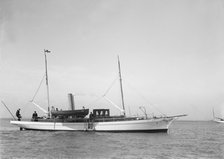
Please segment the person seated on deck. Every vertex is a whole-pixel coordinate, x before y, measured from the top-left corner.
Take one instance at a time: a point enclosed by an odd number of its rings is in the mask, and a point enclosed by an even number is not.
[[[35,110],[32,116],[32,121],[38,121],[38,115]]]
[[[20,113],[20,108],[16,111],[16,115],[18,119],[18,121],[20,121],[22,117]]]

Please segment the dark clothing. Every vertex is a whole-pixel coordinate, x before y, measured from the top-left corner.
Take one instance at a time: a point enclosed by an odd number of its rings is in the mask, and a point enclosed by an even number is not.
[[[19,122],[21,119],[20,109],[19,108],[16,112],[16,115],[18,119]]]
[[[93,118],[93,116],[92,111],[89,116],[90,120],[94,119]]]
[[[89,120],[90,122],[94,121],[94,114],[91,112],[89,116]]]
[[[34,121],[38,121],[38,115],[35,111],[32,116],[32,118]]]

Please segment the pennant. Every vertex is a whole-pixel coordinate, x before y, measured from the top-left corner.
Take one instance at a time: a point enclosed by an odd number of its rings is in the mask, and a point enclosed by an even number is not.
[[[51,53],[51,51],[47,50],[44,49],[44,52],[47,53]]]

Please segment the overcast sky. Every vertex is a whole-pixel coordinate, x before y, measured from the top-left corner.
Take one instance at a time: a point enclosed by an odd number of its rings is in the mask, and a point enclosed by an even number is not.
[[[68,108],[67,94],[71,92],[75,95],[76,108],[86,107],[92,108],[111,108],[113,113],[121,113],[106,101],[100,98],[108,89],[118,76],[117,55],[120,56],[124,89],[124,95],[127,114],[133,115],[142,114],[138,106],[145,106],[148,114],[157,114],[161,112],[168,115],[187,114],[186,120],[212,120],[212,108],[214,108],[217,116],[224,116],[224,2],[220,0],[139,0],[62,0],[0,0],[0,99],[4,101],[13,113],[20,107],[23,117],[30,117],[35,109],[40,116],[42,112],[29,102],[33,97],[44,74],[44,49],[48,49],[52,52],[48,56],[48,62],[50,97],[50,103],[56,107],[64,109]],[[106,96],[116,104],[121,106],[119,87],[117,80]],[[46,90],[44,81],[34,100],[47,110]],[[0,117],[11,117],[5,107],[1,103]]]

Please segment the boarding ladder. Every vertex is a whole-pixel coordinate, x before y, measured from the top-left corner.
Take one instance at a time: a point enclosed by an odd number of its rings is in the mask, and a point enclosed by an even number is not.
[[[86,131],[94,131],[95,129],[94,125],[94,121],[92,120],[88,120],[86,123]]]

